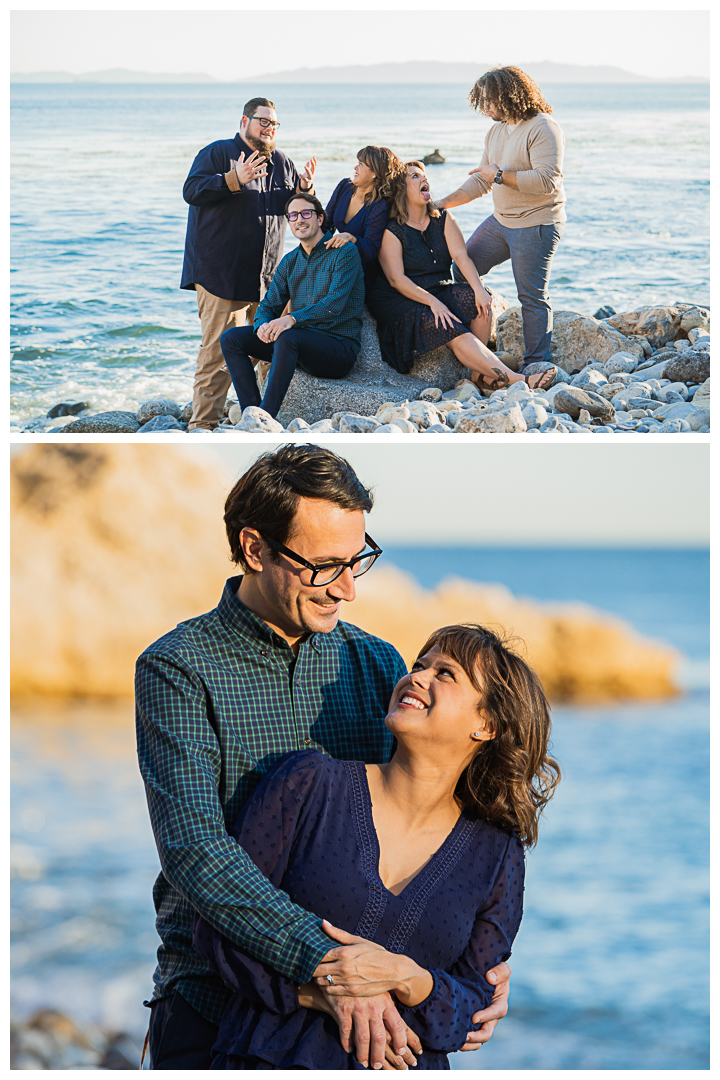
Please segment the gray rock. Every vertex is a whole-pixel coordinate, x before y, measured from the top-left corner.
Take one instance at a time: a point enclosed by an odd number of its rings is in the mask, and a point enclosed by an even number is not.
[[[70,415],[76,415],[85,410],[91,408],[90,402],[77,402],[75,403],[60,403],[54,406],[48,411],[46,415],[48,419],[53,419]]]
[[[417,359],[409,375],[399,374],[382,360],[374,320],[364,308],[360,355],[347,377],[337,380],[319,379],[299,370],[295,373],[277,418],[283,425],[300,416],[310,424],[338,413],[353,413],[365,416],[373,416],[380,406],[391,400],[418,400],[422,392],[429,388],[438,388],[442,391],[450,390],[465,373],[465,369],[456,359],[449,348],[444,347]]]
[[[287,431],[293,433],[297,433],[311,430],[309,424],[301,418],[295,418],[287,427]]]
[[[448,425],[444,423],[436,423],[425,429],[425,434],[434,433],[452,433],[453,429]]]
[[[548,417],[547,410],[533,399],[522,406],[522,414],[526,422],[528,429],[539,428],[544,424]]]
[[[578,419],[581,410],[586,410],[592,416],[598,418],[604,423],[612,422],[615,416],[615,409],[611,403],[601,396],[593,392],[575,387],[569,387],[558,392],[555,396],[553,402],[555,410],[569,413],[574,420]]]
[[[192,417],[193,408],[192,401],[183,407],[180,418],[184,422],[188,424]]]
[[[608,379],[602,371],[587,367],[572,378],[571,385],[590,389],[597,392],[598,388],[602,386],[608,385]]]
[[[563,428],[561,421],[555,416],[551,414],[538,430],[542,433],[557,431],[561,431]]]
[[[693,395],[692,402],[695,407],[710,410],[710,380],[709,378],[699,386]]]
[[[704,356],[700,353],[693,354],[694,350],[688,350],[678,354],[665,365],[664,376],[675,382],[686,382],[703,383],[710,375],[710,362],[709,355]]]
[[[698,327],[691,329],[688,333],[688,339],[691,345],[694,346],[701,343],[709,343],[710,339],[710,334],[708,330],[704,328]]]
[[[435,387],[430,387],[421,392],[419,396],[419,400],[427,401],[435,403],[442,399],[443,395],[443,391],[439,388]]]
[[[408,419],[415,424],[421,429],[424,429],[442,421],[442,417],[433,404],[422,400],[409,402],[409,414]]]
[[[642,343],[625,337],[607,323],[575,312],[559,310],[553,314],[553,332],[549,358],[571,375],[578,373],[589,361],[596,360],[603,363],[619,351],[624,351],[640,358],[645,357]],[[513,307],[500,316],[498,322],[497,351],[507,351],[521,357],[525,354],[520,307]]]
[[[656,432],[660,434],[670,434],[688,432],[691,430],[689,423],[684,419],[676,419],[672,420],[669,420],[657,427]]]
[[[518,404],[514,403],[511,408],[491,412],[481,415],[464,417],[455,426],[455,433],[486,433],[490,432],[497,433],[523,432],[527,430],[527,424]]]
[[[173,401],[169,399],[156,399],[143,403],[140,407],[136,415],[138,422],[141,426],[145,424],[154,417],[158,416],[169,415],[178,420],[182,417],[182,409]]]
[[[605,362],[603,369],[607,377],[608,376],[615,373],[632,373],[638,366],[638,358],[626,352],[619,351],[612,356]]]
[[[680,323],[681,330],[687,333],[695,328],[710,329],[710,312],[708,308],[698,306],[692,307],[682,315]]]
[[[279,433],[285,430],[281,423],[280,423],[269,414],[258,406],[248,406],[243,412],[241,421],[233,426],[233,430],[251,432]]]
[[[597,310],[592,317],[598,320],[605,320],[616,314],[615,309],[608,305],[605,305]]]
[[[370,433],[380,426],[380,421],[373,417],[367,417],[355,414],[349,413],[344,414],[340,417],[337,429],[340,433]]]
[[[228,421],[234,426],[242,420],[243,411],[240,405],[234,402],[229,408],[226,414]]]
[[[375,429],[375,434],[394,433],[402,434],[403,432],[400,427],[393,423],[381,425]]]
[[[552,367],[557,367],[557,374],[550,385],[554,386],[561,383],[570,383],[572,376],[560,366],[547,361],[539,361],[526,365],[523,369],[523,374],[529,376],[538,374]],[[544,387],[543,392],[549,388],[551,387]]]
[[[310,425],[310,430],[316,431],[320,433],[329,433],[336,430],[333,425],[330,419],[327,418]]]
[[[59,429],[60,433],[69,434],[92,433],[137,433],[139,426],[135,413],[124,411],[109,411],[81,418]]]
[[[182,425],[174,415],[166,414],[155,415],[138,429],[137,434],[143,434],[153,432],[176,431],[181,431],[186,430],[186,426]]]

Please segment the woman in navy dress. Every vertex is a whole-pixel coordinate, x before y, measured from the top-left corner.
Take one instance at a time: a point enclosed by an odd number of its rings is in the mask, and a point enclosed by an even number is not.
[[[405,166],[405,171],[392,185],[390,219],[382,241],[379,257],[381,272],[371,292],[366,294],[366,305],[376,321],[382,356],[386,363],[402,373],[408,373],[418,357],[446,344],[463,365],[473,371],[473,380],[483,387],[493,389],[523,380],[533,389],[544,389],[551,385],[557,373],[555,366],[535,376],[524,376],[509,369],[487,346],[491,321],[491,301],[468,254],[462,233],[451,213],[435,208],[422,162],[412,161]],[[465,278],[467,283],[453,283],[451,269],[453,261]]]
[[[387,222],[389,207],[387,199],[388,186],[394,177],[404,172],[404,165],[390,149],[370,145],[359,150],[352,179],[342,179],[331,196],[326,208],[326,227],[333,229],[335,234],[327,247],[339,247],[346,243],[355,243],[361,259],[365,276],[366,296],[379,272],[378,254]]]
[[[387,766],[334,760],[314,749],[286,755],[265,776],[242,812],[232,832],[265,875],[295,902],[324,919],[324,932],[341,943],[326,955],[311,984],[300,987],[245,953],[198,916],[194,942],[234,992],[221,1021],[212,1069],[354,1069],[368,1067],[367,1044],[340,1036],[332,1006],[334,995],[371,996],[391,992],[404,1022],[418,1035],[424,1049],[416,1064],[423,1069],[449,1069],[447,1054],[464,1046],[474,1013],[488,1006],[494,993],[483,972],[508,958],[521,919],[524,871],[523,846],[536,842],[538,817],[559,779],[559,769],[547,752],[551,717],[538,677],[495,634],[477,625],[445,627],[431,635],[411,671],[395,688],[385,723],[396,739],[397,750]],[[387,1050],[387,1068],[406,1068],[405,1062]]]

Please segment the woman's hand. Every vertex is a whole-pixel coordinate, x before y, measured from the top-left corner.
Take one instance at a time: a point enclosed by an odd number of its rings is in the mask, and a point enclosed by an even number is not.
[[[322,928],[327,935],[342,943],[339,947],[330,950],[314,973],[314,980],[328,996],[339,995],[358,997],[369,997],[392,991],[404,1005],[415,1005],[425,999],[432,990],[433,983],[432,976],[408,956],[389,952],[379,945],[336,928],[324,919]]]
[[[339,248],[349,242],[355,244],[357,239],[350,233],[345,232],[336,234],[328,241],[326,243],[326,248]]]
[[[485,289],[482,287],[478,290],[474,292],[478,314],[484,317],[486,320],[491,321],[492,311],[492,299]]]
[[[453,322],[461,324],[461,320],[448,309],[440,300],[433,296],[430,301],[429,306],[434,316],[436,329],[439,325],[446,329],[453,329]]]

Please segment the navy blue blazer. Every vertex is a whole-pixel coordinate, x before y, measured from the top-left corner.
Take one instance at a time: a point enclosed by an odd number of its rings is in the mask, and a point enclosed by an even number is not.
[[[338,232],[348,232],[356,238],[356,246],[362,262],[365,279],[366,296],[379,272],[378,256],[390,209],[385,199],[380,199],[364,204],[355,216],[346,224],[345,220],[352,194],[352,182],[347,178],[340,181],[330,198],[326,208],[326,227]]]
[[[259,301],[266,294],[282,255],[286,226],[284,212],[287,201],[297,187],[298,173],[294,163],[279,150],[274,151],[268,164],[267,175],[245,185],[238,191],[231,191],[225,178],[244,151],[246,160],[253,151],[237,133],[233,139],[219,140],[202,149],[195,159],[183,189],[183,196],[189,208],[181,289],[193,289],[199,284],[213,295],[230,300]]]

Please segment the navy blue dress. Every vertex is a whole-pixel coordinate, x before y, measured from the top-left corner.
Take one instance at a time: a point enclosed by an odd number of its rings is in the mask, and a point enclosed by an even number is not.
[[[334,760],[313,749],[286,755],[263,779],[243,810],[232,833],[271,882],[286,892],[294,902],[339,927],[411,957],[433,974],[433,990],[423,1002],[413,1007],[397,1006],[405,1022],[418,1034],[424,1049],[417,1068],[448,1069],[447,1053],[459,1050],[472,1027],[471,1015],[489,1004],[494,991],[483,974],[508,956],[522,916],[524,854],[518,838],[463,813],[437,853],[397,897],[386,888],[378,875],[379,850],[364,762]],[[296,984],[248,956],[197,916],[194,943],[234,992],[222,1018],[212,1069],[358,1069],[363,1067],[341,1047],[334,1017],[299,1007]]]
[[[349,179],[345,178],[337,185],[326,207],[326,226],[339,233],[348,232],[356,238],[356,247],[360,255],[365,276],[365,288],[366,296],[374,283],[380,270],[378,256],[388,218],[389,208],[386,200],[380,199],[364,204],[355,216],[347,223],[345,219],[352,196],[353,185]]]

